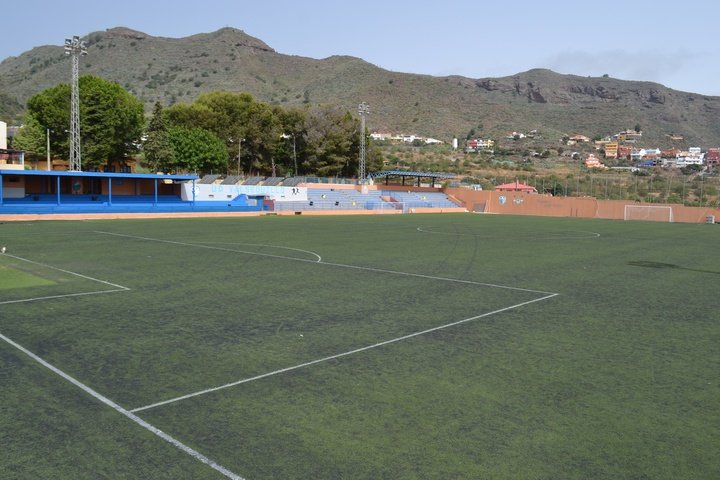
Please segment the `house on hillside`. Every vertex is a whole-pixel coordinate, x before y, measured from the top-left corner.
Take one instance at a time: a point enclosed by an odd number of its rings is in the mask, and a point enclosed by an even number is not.
[[[584,135],[578,134],[576,134],[568,138],[567,145],[570,146],[574,145],[578,143],[586,143],[590,142],[590,138]]]
[[[373,140],[380,141],[390,140],[392,137],[392,133],[388,132],[374,132],[370,134],[370,138]]]
[[[642,136],[642,131],[638,132],[629,129],[624,131],[620,132],[613,137],[622,143],[635,143],[640,140],[641,140]]]
[[[677,158],[681,151],[681,150],[677,148],[673,148],[666,150],[661,151],[661,158],[666,159],[671,159],[673,160]]]
[[[618,142],[608,142],[604,144],[604,150],[606,159],[607,158],[614,159],[618,158],[618,150],[619,146]]]
[[[709,148],[705,155],[705,162],[708,167],[713,168],[720,168],[720,148]]]
[[[686,151],[680,152],[676,161],[676,165],[679,169],[685,166],[696,165],[703,165],[705,155],[702,151],[700,147],[691,147]]]
[[[608,167],[601,162],[594,154],[590,154],[586,160],[585,159],[585,164],[586,168],[591,169],[607,169]]]
[[[470,139],[466,141],[465,152],[468,153],[473,153],[483,151],[488,151],[492,152],[495,144],[494,140],[490,139],[484,139],[476,138],[474,139]]]
[[[520,183],[516,178],[515,182],[503,184],[496,186],[494,190],[500,191],[509,192],[538,193],[535,187]]]
[[[622,145],[618,145],[618,151],[617,158],[620,159],[629,160],[633,149],[631,146]]]

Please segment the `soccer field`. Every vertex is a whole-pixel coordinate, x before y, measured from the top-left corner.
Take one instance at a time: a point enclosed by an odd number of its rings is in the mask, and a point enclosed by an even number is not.
[[[8,248],[0,260],[0,478],[217,479],[455,479],[720,478],[720,315],[717,308],[720,277],[718,226],[459,214],[338,217],[274,217],[0,223],[0,244]]]

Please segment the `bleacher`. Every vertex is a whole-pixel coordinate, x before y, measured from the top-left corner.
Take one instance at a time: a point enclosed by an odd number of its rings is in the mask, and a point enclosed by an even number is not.
[[[392,210],[408,212],[413,209],[426,208],[461,208],[442,192],[432,191],[384,190],[367,189],[365,193],[355,188],[333,188],[332,184],[326,184],[325,188],[307,188],[307,200],[283,200],[274,202],[274,210],[279,211],[337,210]],[[238,175],[229,175],[225,177],[213,174],[203,176],[199,183],[209,184],[216,183],[223,185],[263,186],[274,187],[279,186],[293,188],[306,182],[310,177],[272,177],[257,176],[245,177]],[[318,181],[314,183],[325,183]]]
[[[285,179],[284,177],[269,177],[263,181],[263,185],[266,186],[278,186],[282,184]]]
[[[222,176],[219,174],[207,174],[209,175],[205,175],[197,182],[200,184],[210,184],[215,183],[216,180]]]
[[[294,187],[298,185],[303,181],[302,177],[288,177],[287,179],[286,177],[282,183],[282,186]]]
[[[440,192],[388,191],[382,193],[399,203],[405,208],[456,208],[459,206],[448,198],[446,194]]]
[[[221,185],[235,185],[239,183],[243,178],[242,176],[236,175],[231,175],[222,180]]]
[[[259,185],[266,178],[263,176],[252,176],[254,177],[249,177],[245,179],[245,181],[241,184],[246,185]]]
[[[311,188],[307,190],[307,201],[275,202],[275,209],[280,211],[325,210],[368,210],[391,209],[395,208],[393,205],[382,200],[381,196],[381,192],[372,190],[365,194],[353,189],[320,188],[320,189]]]

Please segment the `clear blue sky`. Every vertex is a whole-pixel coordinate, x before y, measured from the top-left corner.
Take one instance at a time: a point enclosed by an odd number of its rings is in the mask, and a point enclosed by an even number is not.
[[[154,36],[177,37],[210,32],[229,25],[261,40],[280,53],[321,59],[333,55],[353,55],[388,70],[441,76],[455,74],[473,78],[506,76],[538,67],[549,68],[560,73],[593,76],[606,74],[619,79],[654,81],[679,90],[720,96],[720,44],[718,38],[720,11],[717,0],[605,0],[597,2],[517,0],[513,2],[495,1],[447,0],[440,2],[407,1],[277,0],[183,0],[61,1],[19,0],[4,4],[0,53],[0,59],[18,55],[34,47],[49,44],[62,45],[65,38],[124,25]]]

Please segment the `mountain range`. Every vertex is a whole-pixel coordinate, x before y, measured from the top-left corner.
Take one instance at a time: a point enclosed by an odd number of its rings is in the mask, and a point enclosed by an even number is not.
[[[286,107],[321,104],[336,104],[355,112],[360,101],[371,105],[367,122],[368,130],[421,135],[448,141],[454,137],[464,138],[471,132],[482,137],[502,138],[509,133],[536,130],[549,142],[556,142],[563,136],[578,133],[592,137],[603,136],[638,127],[643,130],[643,144],[650,146],[720,146],[720,97],[677,91],[652,82],[628,81],[606,77],[586,77],[559,74],[546,69],[535,69],[507,77],[473,79],[460,76],[441,77],[387,71],[356,57],[340,56],[316,59],[279,53],[262,41],[232,27],[182,38],[154,37],[122,26],[84,36],[88,54],[80,59],[80,73],[97,75],[118,83],[142,101],[148,114],[153,104],[191,103],[202,93],[213,91],[249,92],[258,100]],[[0,62],[0,118],[10,123],[21,121],[27,99],[46,88],[70,81],[71,67],[63,45],[36,47],[16,57],[10,57]],[[671,133],[684,141],[670,140]]]

